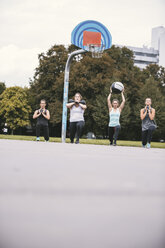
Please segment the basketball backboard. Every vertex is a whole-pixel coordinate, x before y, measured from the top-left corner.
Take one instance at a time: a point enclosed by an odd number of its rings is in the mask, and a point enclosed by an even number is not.
[[[103,50],[105,50],[110,48],[112,44],[112,37],[109,31],[104,25],[97,21],[92,20],[88,20],[80,23],[76,26],[72,32],[71,37],[71,43],[78,47],[83,49],[87,51],[90,51],[90,46],[93,45],[99,47]]]

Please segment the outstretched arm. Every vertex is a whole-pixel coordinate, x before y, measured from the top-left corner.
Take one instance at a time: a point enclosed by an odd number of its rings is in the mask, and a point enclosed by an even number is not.
[[[110,94],[108,95],[107,102],[109,110],[110,112],[112,108],[111,100],[112,90],[110,87]]]
[[[125,99],[124,94],[123,95],[124,89],[121,94],[122,98],[122,102],[119,108],[120,112],[121,112],[124,107],[125,103]]]

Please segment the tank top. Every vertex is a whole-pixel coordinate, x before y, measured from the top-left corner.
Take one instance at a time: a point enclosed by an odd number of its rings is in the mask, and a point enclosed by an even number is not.
[[[110,119],[109,120],[109,127],[114,127],[120,125],[119,118],[120,120],[120,112],[118,107],[116,111],[115,112],[113,107],[109,114]]]
[[[84,110],[79,106],[77,107],[73,105],[73,106],[70,110],[70,122],[84,121]]]
[[[145,117],[142,121],[142,131],[148,130],[150,126],[155,126],[156,127],[154,120],[152,120],[149,118],[149,114],[147,113]],[[146,111],[145,109],[144,114]]]
[[[37,124],[41,125],[48,126],[48,120],[41,114],[37,119]],[[47,114],[47,110],[45,110],[44,114],[48,115]],[[39,114],[39,109],[38,112]]]

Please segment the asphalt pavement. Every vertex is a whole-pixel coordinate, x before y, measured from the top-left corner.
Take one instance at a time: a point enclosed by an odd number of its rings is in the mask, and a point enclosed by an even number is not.
[[[4,140],[0,140],[0,248],[165,248],[165,150],[153,148],[149,149],[129,147],[114,147],[97,145],[69,144],[25,141]]]

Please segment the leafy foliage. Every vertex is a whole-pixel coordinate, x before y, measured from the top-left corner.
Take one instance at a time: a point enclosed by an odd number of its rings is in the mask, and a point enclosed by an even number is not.
[[[140,126],[139,118],[137,118],[140,113],[140,111],[139,110],[144,107],[145,103],[144,102],[146,98],[151,98],[152,100],[152,107],[155,108],[156,114],[155,120],[158,127],[157,131],[154,135],[157,137],[165,137],[165,128],[164,130],[165,124],[165,95],[162,94],[160,89],[159,86],[159,81],[155,81],[153,77],[151,76],[147,79],[146,79],[145,83],[141,89],[140,88],[139,96],[139,100],[137,105],[136,106],[136,121]]]
[[[0,83],[0,96],[6,88],[5,83],[1,82]]]
[[[6,89],[0,96],[0,115],[12,130],[14,130],[20,127],[23,127],[29,124],[29,114],[31,111],[31,107],[29,106],[27,97],[26,90],[20,87],[15,86],[17,87],[12,87],[6,88]]]
[[[153,105],[156,110],[156,117],[158,126],[157,135],[165,138],[165,135],[163,127],[164,123],[164,116],[165,103],[164,99],[165,91],[165,69],[156,65],[150,65],[142,71],[138,67],[134,66],[133,59],[133,52],[124,46],[123,48],[112,46],[112,48],[103,53],[103,57],[99,59],[95,59],[91,57],[90,53],[86,53],[73,59],[70,70],[69,91],[69,98],[72,98],[76,92],[80,92],[87,104],[87,109],[85,112],[85,117],[86,123],[84,132],[92,131],[97,135],[106,136],[109,117],[107,105],[107,97],[109,93],[109,86],[115,81],[120,81],[124,84],[125,88],[126,103],[121,116],[121,127],[120,138],[124,139],[141,140],[141,122],[139,114],[140,109],[144,104],[145,98],[149,96],[153,99]],[[46,52],[39,55],[39,65],[36,69],[34,80],[30,82],[29,97],[33,111],[38,107],[39,101],[43,98],[47,100],[51,116],[50,125],[53,130],[53,135],[60,136],[61,132],[62,110],[64,73],[66,61],[69,53],[78,48],[72,45],[67,48],[55,45]],[[117,97],[121,101],[120,95],[113,95],[113,99]]]

